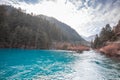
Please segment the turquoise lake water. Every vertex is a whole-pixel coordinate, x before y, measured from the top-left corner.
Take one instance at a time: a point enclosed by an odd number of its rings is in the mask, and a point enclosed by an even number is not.
[[[95,52],[96,51],[90,50],[92,51],[84,51],[83,53],[79,54],[75,52],[70,51],[58,50],[32,50],[14,49],[0,49],[0,80],[120,80],[120,59],[110,58]]]

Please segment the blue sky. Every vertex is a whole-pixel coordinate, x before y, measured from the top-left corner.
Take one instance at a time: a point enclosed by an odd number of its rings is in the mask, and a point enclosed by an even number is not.
[[[118,21],[119,19],[120,21],[120,0],[0,0],[0,4],[5,4],[12,5],[17,8],[20,7],[25,10],[26,10],[27,13],[31,13],[32,12],[37,15],[40,14],[46,15],[52,17],[53,17],[69,25],[76,30],[79,34],[84,36],[88,36],[92,35],[97,34],[100,32],[101,28],[105,26],[105,25],[109,23],[112,26],[116,25]]]

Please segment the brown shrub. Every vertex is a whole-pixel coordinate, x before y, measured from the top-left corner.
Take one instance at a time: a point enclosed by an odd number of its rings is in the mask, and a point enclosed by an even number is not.
[[[120,55],[119,53],[120,51],[120,43],[112,43],[114,44],[110,44],[100,49],[100,53],[101,52],[111,56]]]

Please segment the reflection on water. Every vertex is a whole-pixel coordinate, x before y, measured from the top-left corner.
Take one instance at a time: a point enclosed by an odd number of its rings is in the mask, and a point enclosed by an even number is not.
[[[18,79],[22,79],[45,80],[116,80],[120,80],[120,60],[118,59],[105,57],[105,56],[95,52],[93,50],[89,51],[86,51],[81,54],[78,54],[74,52],[68,51],[64,51],[58,50],[60,51],[54,50],[29,50],[11,49],[0,49],[0,80],[5,80],[5,79],[9,80]]]

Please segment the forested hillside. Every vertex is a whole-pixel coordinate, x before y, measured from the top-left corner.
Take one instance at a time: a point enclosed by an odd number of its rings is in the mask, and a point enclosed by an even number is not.
[[[30,48],[47,49],[51,46],[52,42],[69,42],[84,41],[84,39],[82,39],[77,33],[77,36],[71,35],[73,34],[69,32],[69,34],[65,32],[66,31],[60,28],[62,27],[59,27],[55,24],[50,22],[49,20],[41,18],[41,17],[28,14],[26,14],[23,10],[14,8],[14,7],[4,5],[0,5],[0,47],[6,48],[4,47],[9,47],[14,48],[12,47],[19,48]],[[76,33],[75,30],[74,32]],[[71,30],[73,30],[72,28]]]
[[[96,37],[94,41],[93,41],[91,45],[92,45],[92,48],[97,49],[101,52],[102,52],[110,56],[120,56],[120,20],[117,25],[113,27],[113,30],[108,23],[102,30],[99,35],[96,35]]]
[[[100,48],[104,46],[108,43],[118,41],[116,42],[120,41],[120,20],[117,25],[113,27],[113,30],[109,24],[108,24],[104,27],[102,29],[99,35],[97,34],[94,41],[93,40],[92,47],[95,48]]]

